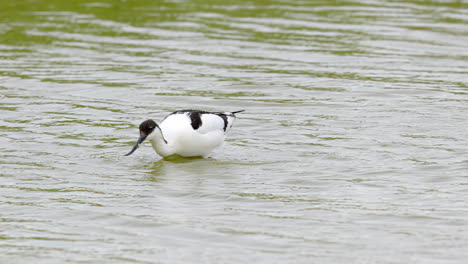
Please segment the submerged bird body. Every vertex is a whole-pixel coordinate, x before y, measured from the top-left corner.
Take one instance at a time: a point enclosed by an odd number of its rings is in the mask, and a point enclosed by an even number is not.
[[[180,110],[170,114],[158,125],[152,120],[147,120],[141,123],[140,128],[140,137],[132,150],[127,155],[131,155],[146,138],[151,142],[154,149],[160,156],[165,157],[175,154],[186,157],[206,156],[215,148],[221,145],[224,141],[225,136],[231,127],[236,118],[235,114],[244,111],[226,112],[222,113],[214,112],[208,112],[196,110]]]

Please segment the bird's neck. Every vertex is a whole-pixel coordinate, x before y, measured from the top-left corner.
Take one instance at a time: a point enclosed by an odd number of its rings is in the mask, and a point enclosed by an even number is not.
[[[173,152],[172,148],[165,138],[163,133],[159,126],[157,126],[154,131],[153,133],[155,133],[151,141],[153,147],[156,152],[163,157],[168,156],[174,154],[171,152]]]
[[[156,127],[153,132],[153,138],[152,136],[151,141],[159,145],[163,145],[168,143],[167,142],[166,139],[165,139],[162,131],[159,126],[156,126]]]

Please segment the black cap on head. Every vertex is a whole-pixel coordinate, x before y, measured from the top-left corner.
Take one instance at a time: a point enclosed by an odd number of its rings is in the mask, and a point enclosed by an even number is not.
[[[139,127],[140,133],[142,133],[147,136],[155,129],[157,125],[155,121],[150,119],[147,120],[141,123]]]
[[[140,136],[136,143],[133,147],[131,151],[124,156],[128,156],[132,154],[147,137],[148,135],[152,133],[157,126],[156,122],[150,119],[141,123],[139,127],[140,132]]]

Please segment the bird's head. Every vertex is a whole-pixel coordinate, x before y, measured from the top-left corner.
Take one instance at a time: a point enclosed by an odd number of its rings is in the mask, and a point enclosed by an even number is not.
[[[147,139],[150,140],[154,137],[155,133],[153,133],[157,127],[158,128],[159,128],[155,121],[148,119],[140,124],[139,128],[140,134],[140,136],[136,143],[133,147],[131,151],[124,156],[128,156],[132,154],[139,146],[142,143]]]

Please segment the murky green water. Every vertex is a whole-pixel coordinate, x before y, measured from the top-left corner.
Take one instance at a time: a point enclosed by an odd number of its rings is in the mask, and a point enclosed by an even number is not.
[[[468,257],[468,3],[464,1],[220,1],[87,1],[0,1],[0,263],[464,263]],[[205,159],[161,161],[148,143],[130,157],[124,157],[138,136],[138,124],[149,117],[160,121],[168,112],[189,108],[222,111],[246,109],[238,118],[224,146]]]

